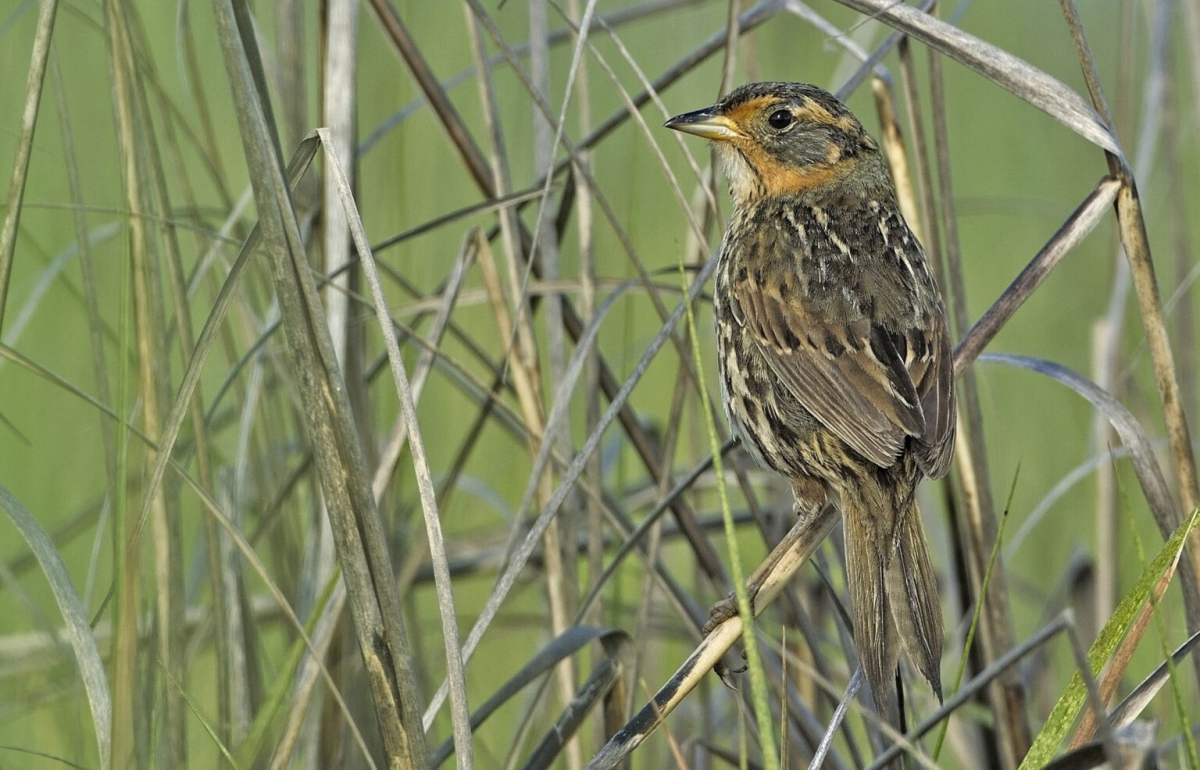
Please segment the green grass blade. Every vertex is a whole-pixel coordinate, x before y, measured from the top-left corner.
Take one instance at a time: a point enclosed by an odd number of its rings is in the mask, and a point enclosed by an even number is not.
[[[730,570],[737,600],[738,612],[743,624],[743,637],[751,687],[751,699],[759,732],[763,764],[767,770],[775,770],[780,766],[773,735],[773,721],[767,698],[767,683],[758,649],[754,626],[754,616],[746,588],[734,523],[725,484],[720,442],[717,433],[707,388],[701,382],[698,388],[701,397],[703,413],[713,459],[714,475],[720,502],[726,540],[730,556]],[[698,333],[692,305],[685,297],[686,313],[692,344],[692,355],[698,372],[704,371]],[[684,293],[688,290],[687,276],[680,251],[679,274]]]
[[[1185,540],[1200,518],[1199,508],[1175,532],[1142,573],[1133,587],[1125,596],[1089,650],[1088,659],[1093,671],[1098,671],[1113,652],[1155,584],[1165,572],[1179,557]],[[1019,770],[1033,770],[1044,766],[1050,761],[1065,735],[1077,717],[1086,695],[1081,675],[1077,672],[1072,678],[1020,766]]]
[[[276,721],[276,717],[285,701],[294,696],[292,690],[295,675],[308,648],[304,638],[296,638],[289,650],[285,663],[276,674],[267,695],[247,733],[230,762],[236,767],[252,767],[265,744],[270,729]],[[317,623],[322,616],[326,606],[341,575],[340,569],[335,568],[321,595],[314,606],[305,625],[305,634],[311,638]]]
[[[171,686],[175,688],[181,698],[190,709],[193,715],[201,724],[207,735],[211,738],[221,754],[234,770],[239,770],[243,766],[238,764],[226,745],[222,741],[217,731],[191,698],[183,687],[164,666],[163,673]]]
[[[1168,632],[1159,609],[1160,602],[1152,594],[1150,599],[1168,674],[1168,680],[1171,686],[1173,701],[1180,723],[1184,728],[1182,734],[1185,752],[1188,759],[1189,770],[1200,770],[1200,759],[1197,755],[1197,748],[1192,732],[1174,656],[1168,642]],[[1139,561],[1144,567],[1145,563],[1144,547],[1133,517],[1126,506],[1127,519],[1130,526],[1130,533]]]

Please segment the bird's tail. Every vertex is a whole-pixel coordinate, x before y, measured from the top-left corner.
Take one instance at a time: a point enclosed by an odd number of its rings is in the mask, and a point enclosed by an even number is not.
[[[844,495],[842,500],[847,572],[855,643],[866,678],[878,707],[886,710],[900,648],[904,649],[941,700],[940,662],[943,640],[943,628],[935,581],[924,536],[919,509],[914,501],[908,501],[903,510],[880,510],[891,506],[878,499],[868,501]]]

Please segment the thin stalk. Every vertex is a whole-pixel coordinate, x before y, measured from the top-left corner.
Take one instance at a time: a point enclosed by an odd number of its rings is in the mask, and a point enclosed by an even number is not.
[[[1172,350],[1169,341],[1141,205],[1132,171],[1121,155],[1107,151],[1106,156],[1111,172],[1123,180],[1124,185],[1116,201],[1121,240],[1129,263],[1164,414],[1178,492],[1184,510],[1193,511],[1200,503],[1200,488]],[[1059,0],[1072,36],[1093,103],[1098,111],[1111,126],[1111,119],[1094,60],[1073,0]],[[1192,596],[1188,599],[1193,624],[1200,616],[1200,559],[1193,559],[1192,575],[1185,578],[1185,583],[1192,583]],[[1193,533],[1192,551],[1200,554],[1200,533]],[[1160,23],[1165,25],[1165,18],[1160,18]]]
[[[144,96],[134,44],[136,20],[130,7],[115,1],[105,6],[105,30],[108,41],[113,105],[122,151],[122,180],[129,211],[157,212],[152,179],[156,146]],[[169,389],[162,361],[166,360],[165,318],[159,262],[155,255],[161,247],[145,218],[130,217],[129,228],[136,347],[145,432],[156,440],[162,432]],[[149,512],[153,524],[155,601],[158,628],[156,658],[168,677],[181,681],[185,673],[183,622],[184,613],[182,535],[176,484],[172,482],[145,489],[142,510]],[[169,766],[186,765],[185,703],[180,692],[165,679],[156,684],[163,704],[159,750]],[[157,451],[149,450],[144,458],[148,468],[155,466]]]
[[[1015,491],[1017,474],[1014,474],[1013,484],[1010,488],[1009,500],[1006,505],[994,546],[989,559],[976,606],[963,647],[951,692],[957,692],[961,684],[980,618],[995,564],[1002,547],[1004,531],[1008,522],[1012,496]],[[932,756],[934,762],[938,761],[949,726],[949,720],[945,720],[938,734]]]
[[[738,611],[744,631],[745,649],[751,684],[751,697],[758,730],[760,749],[765,770],[778,770],[779,758],[774,741],[773,721],[768,701],[767,686],[762,661],[759,656],[757,636],[754,629],[754,611],[744,583],[741,556],[727,494],[719,441],[707,388],[700,386],[700,397],[713,460],[718,496],[725,522],[726,543],[729,551],[729,566],[737,600]],[[692,343],[692,352],[697,370],[704,371],[697,326],[691,304],[685,301],[687,319]],[[678,266],[682,288],[687,289],[686,273],[682,260]]]
[[[648,737],[714,667],[741,636],[744,627],[739,613],[713,629],[642,710],[615,735],[587,766],[587,770],[611,770]],[[838,519],[835,507],[826,506],[817,514],[796,525],[768,558],[771,568],[759,583],[760,588],[754,598],[754,611],[759,614],[776,598],[785,585],[812,555],[832,530]]]
[[[58,0],[42,0],[33,41],[30,66],[21,118],[21,127],[10,180],[3,223],[0,227],[0,330],[2,328],[26,180],[30,163],[42,89],[46,72]]]
[[[962,373],[959,389],[960,396],[959,435],[955,446],[967,517],[967,534],[973,590],[980,597],[989,554],[994,549],[998,530],[992,496],[982,413],[973,371],[969,368]],[[965,284],[954,203],[941,59],[937,52],[931,52],[929,59],[931,94],[941,219],[945,240],[951,326],[957,336],[964,333],[968,324]],[[1031,737],[1025,714],[1025,696],[1021,681],[1011,673],[998,678],[991,690],[991,701],[997,717],[996,724],[999,745],[1005,767],[1014,767],[1029,748]],[[985,665],[1013,647],[1013,624],[1007,600],[1008,595],[1004,571],[1001,565],[992,578],[996,586],[987,600],[980,599],[985,610],[981,648]]]

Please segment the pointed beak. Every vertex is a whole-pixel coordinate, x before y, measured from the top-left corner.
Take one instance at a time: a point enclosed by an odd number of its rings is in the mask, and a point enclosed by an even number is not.
[[[668,120],[664,125],[668,128],[712,140],[727,140],[742,136],[731,120],[716,111],[716,106],[675,116]]]

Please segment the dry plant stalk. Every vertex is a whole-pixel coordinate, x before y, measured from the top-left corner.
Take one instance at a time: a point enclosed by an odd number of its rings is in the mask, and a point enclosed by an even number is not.
[[[163,701],[162,751],[168,764],[186,764],[185,706],[182,692],[175,683],[183,680],[185,669],[183,623],[184,616],[182,527],[175,478],[164,483],[147,489],[130,540],[117,546],[127,549],[136,564],[142,524],[148,518],[152,524],[156,617],[159,628],[156,653],[167,676],[150,678]],[[120,2],[106,6],[105,23],[110,32],[109,47],[113,77],[113,100],[122,150],[122,176],[128,209],[132,212],[158,212],[150,186],[153,175],[151,158],[158,153],[149,123],[133,35],[132,9]],[[167,348],[165,316],[159,262],[156,257],[160,244],[144,216],[131,215],[128,222],[138,371],[145,432],[156,439],[161,435],[169,395],[165,371],[161,365]],[[144,460],[149,468],[155,466],[158,452],[148,449]],[[128,761],[129,755],[119,751],[114,758],[118,764]],[[145,747],[136,745],[142,740],[135,734],[135,752]]]
[[[262,71],[256,48],[247,49],[245,41],[254,39],[246,8],[226,0],[213,0],[225,62],[236,100],[247,117],[240,125],[268,254],[284,327],[288,331],[294,373],[300,381],[306,421],[341,564],[376,714],[389,763],[414,767],[427,756],[412,673],[412,660],[378,514],[350,409],[327,327],[319,321],[322,315],[293,208],[252,73]]]
[[[1170,344],[1136,180],[1124,155],[1118,148],[1106,150],[1105,156],[1111,174],[1123,182],[1115,203],[1121,243],[1128,262],[1150,353],[1156,384],[1163,410],[1177,492],[1183,511],[1175,510],[1169,520],[1158,522],[1164,536],[1200,505],[1200,488],[1190,435],[1173,354]],[[1060,6],[1075,45],[1078,58],[1093,105],[1111,129],[1113,122],[1094,59],[1074,0],[1060,0]],[[1181,576],[1189,631],[1200,631],[1200,532],[1192,530]],[[1193,657],[1193,665],[1200,675],[1200,657]]]
[[[713,668],[740,637],[743,629],[740,617],[734,615],[713,630],[642,710],[615,735],[587,766],[588,770],[610,770],[641,743],[683,700]],[[807,561],[836,525],[838,518],[835,508],[826,505],[820,512],[794,527],[762,563],[772,568],[764,574],[757,570],[746,582],[757,589],[751,598],[756,615],[760,614],[779,594],[801,566]]]
[[[898,202],[905,220],[920,243],[926,242],[917,208],[916,199],[903,138],[895,110],[893,95],[888,83],[881,78],[875,76],[872,80],[872,89],[875,99],[881,130],[882,141],[886,151],[886,155],[896,190]]]
[[[990,554],[995,547],[998,533],[982,414],[974,371],[966,367],[959,382],[958,438],[955,446],[960,494],[966,511],[964,540],[972,595],[983,604],[980,615],[979,640],[982,659],[986,665],[1014,647],[1013,626],[1003,565],[996,563],[991,576],[991,589],[980,599]],[[934,51],[929,52],[929,70],[939,206],[945,250],[947,286],[953,330],[961,336],[968,327],[965,284],[952,183],[947,131],[947,115],[940,55]],[[1015,767],[1028,750],[1032,740],[1025,714],[1025,697],[1023,684],[1013,672],[997,678],[989,689],[989,696],[996,718],[997,745],[1004,767]]]
[[[485,280],[501,334],[500,346],[509,352],[507,357],[524,418],[532,433],[529,449],[531,457],[538,452],[534,442],[555,440],[545,434],[540,361],[533,327],[532,304],[527,292],[522,260],[525,250],[520,223],[513,208],[501,211],[500,221],[508,283],[508,301],[512,303],[515,320],[499,315],[503,296],[497,275]],[[479,89],[488,131],[493,173],[499,196],[508,195],[512,186],[505,141],[501,127],[491,74],[486,65],[479,20],[464,6],[465,19],[479,76]],[[557,517],[549,523],[544,536],[545,583],[549,604],[552,634],[559,636],[567,629],[570,617],[567,592],[568,579],[564,572],[559,522]],[[571,703],[577,678],[573,660],[567,658],[558,666],[557,675],[559,698],[563,704]],[[553,477],[546,471],[538,481],[538,502],[545,506],[553,493]],[[582,755],[577,741],[571,741],[569,754],[573,770],[582,765]],[[492,251],[484,244],[479,265],[485,269],[492,259]]]

